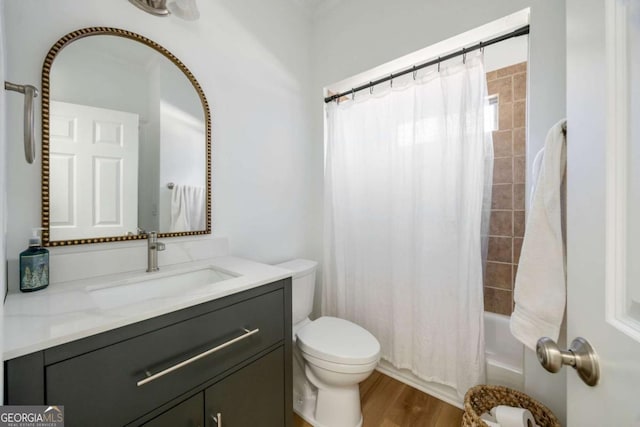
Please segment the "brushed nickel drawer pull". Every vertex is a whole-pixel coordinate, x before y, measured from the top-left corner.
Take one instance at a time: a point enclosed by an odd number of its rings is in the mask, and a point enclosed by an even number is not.
[[[230,340],[206,351],[174,365],[157,373],[151,374],[148,370],[146,373],[147,377],[137,382],[138,387],[153,381],[163,376],[181,368],[222,349],[234,344],[251,336],[259,332],[259,328],[251,330],[244,328],[245,334]]]
[[[218,414],[214,417],[212,414],[211,417],[211,418],[217,427],[222,427],[222,417],[221,413],[217,413]]]

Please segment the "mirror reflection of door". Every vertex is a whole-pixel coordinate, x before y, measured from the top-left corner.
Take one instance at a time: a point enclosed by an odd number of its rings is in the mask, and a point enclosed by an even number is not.
[[[137,166],[138,162],[138,114],[76,104],[52,101],[50,123],[50,161],[51,175],[50,188],[51,206],[50,227],[58,239],[72,239],[89,235],[109,236],[136,233],[138,202]]]

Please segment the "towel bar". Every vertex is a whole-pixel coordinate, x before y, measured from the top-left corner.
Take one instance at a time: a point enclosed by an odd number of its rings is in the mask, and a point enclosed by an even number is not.
[[[30,164],[35,160],[35,139],[34,135],[35,131],[34,108],[33,99],[38,96],[38,89],[31,85],[20,85],[5,81],[4,85],[5,89],[22,93],[25,95],[24,110],[24,144],[26,161]]]

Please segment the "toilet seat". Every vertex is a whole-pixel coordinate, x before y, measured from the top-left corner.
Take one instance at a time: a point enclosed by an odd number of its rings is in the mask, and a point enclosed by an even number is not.
[[[323,369],[341,374],[357,374],[374,371],[378,363],[378,358],[366,364],[346,364],[327,361],[316,357],[304,352],[301,352],[302,357],[306,362]]]
[[[343,372],[354,369],[358,371],[369,366],[378,362],[380,351],[380,344],[372,334],[363,328],[347,320],[326,316],[318,319],[301,328],[297,333],[297,344],[302,352],[321,363],[328,362],[327,369]]]

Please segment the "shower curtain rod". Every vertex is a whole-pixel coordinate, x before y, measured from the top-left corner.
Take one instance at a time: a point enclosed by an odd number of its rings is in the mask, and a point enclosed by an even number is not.
[[[351,89],[351,90],[336,94],[324,98],[325,104],[347,95],[352,95],[361,90],[371,88],[381,83],[393,80],[393,79],[410,73],[414,73],[419,70],[430,66],[435,65],[458,56],[465,55],[469,52],[477,50],[503,41],[509,39],[529,34],[530,30],[529,24],[511,32],[477,44],[451,53],[412,67],[399,72],[390,74],[389,76],[378,79]]]

